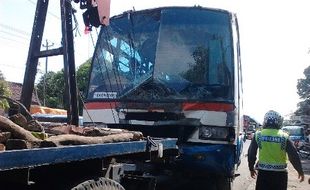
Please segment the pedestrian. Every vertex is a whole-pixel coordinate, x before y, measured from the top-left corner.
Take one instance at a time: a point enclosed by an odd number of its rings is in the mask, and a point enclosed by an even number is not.
[[[281,127],[283,120],[282,116],[275,111],[271,110],[265,114],[264,119],[263,126],[262,130],[256,132],[248,150],[248,164],[251,176],[251,177],[255,179],[257,175],[256,186],[256,190],[286,190],[287,188],[288,175],[287,172],[287,156],[298,174],[298,179],[300,179],[300,182],[304,181],[304,175],[302,167],[301,162],[296,149],[293,143],[289,138],[288,134],[281,129]],[[257,157],[256,157],[258,149],[258,160],[256,164]],[[258,171],[254,170],[257,168]]]

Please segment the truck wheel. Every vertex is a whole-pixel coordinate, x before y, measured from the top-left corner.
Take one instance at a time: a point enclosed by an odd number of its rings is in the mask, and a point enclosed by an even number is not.
[[[89,180],[82,183],[71,189],[72,190],[125,190],[124,187],[117,182],[113,180],[106,178],[102,177],[97,180]]]

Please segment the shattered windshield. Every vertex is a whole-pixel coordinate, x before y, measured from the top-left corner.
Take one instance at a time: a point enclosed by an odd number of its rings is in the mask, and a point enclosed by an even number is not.
[[[232,101],[233,87],[233,66],[231,26],[231,19],[229,14],[223,11],[215,11],[199,8],[195,9],[181,8],[163,8],[137,12],[129,12],[111,19],[110,26],[102,28],[97,44],[93,59],[91,76],[88,94],[88,99],[114,99],[148,101],[176,101],[180,100],[219,101]]]

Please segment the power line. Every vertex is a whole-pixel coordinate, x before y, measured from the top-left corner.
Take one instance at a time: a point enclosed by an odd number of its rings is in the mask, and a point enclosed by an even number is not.
[[[20,67],[7,64],[0,64],[0,65],[4,67],[8,67],[16,69],[23,70],[25,69],[25,66],[20,66]]]
[[[27,46],[26,42],[23,42],[9,38],[8,37],[0,36],[0,38],[1,38],[5,40],[11,41],[17,43],[19,43],[19,45]]]
[[[29,39],[23,36],[22,36],[5,31],[1,30],[0,31],[2,33],[3,33],[7,34],[11,36],[17,37],[22,39],[29,40]]]
[[[47,11],[48,14],[54,17],[55,17],[55,18],[60,20],[60,17],[57,15],[49,11]],[[29,2],[34,5],[38,4],[37,3],[31,0],[26,0]]]
[[[30,33],[27,32],[23,30],[18,29],[14,27],[10,26],[6,24],[0,23],[0,27],[2,27],[8,30],[10,30],[23,35],[30,36]]]

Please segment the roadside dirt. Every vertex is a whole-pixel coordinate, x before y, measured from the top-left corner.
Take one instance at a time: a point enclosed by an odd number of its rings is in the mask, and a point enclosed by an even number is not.
[[[310,185],[308,182],[308,181],[310,178],[310,160],[302,159],[304,160],[301,160],[303,168],[305,175],[305,179],[304,181],[300,183],[298,179],[298,174],[291,164],[288,165],[288,169],[289,173],[288,178],[288,190],[303,190],[310,189]]]
[[[247,151],[250,141],[246,140],[248,141],[244,144],[244,151],[242,157],[242,161],[237,173],[241,174],[240,175],[240,176],[236,178],[233,185],[233,189],[238,190],[255,190],[256,179],[252,179],[250,176],[250,173],[248,169],[247,162]],[[310,160],[304,159],[302,161],[301,159],[303,169],[305,174],[305,179],[304,181],[300,183],[298,178],[298,174],[291,164],[289,162],[288,165],[288,190],[306,190],[310,189],[310,185],[308,181],[310,177]]]

